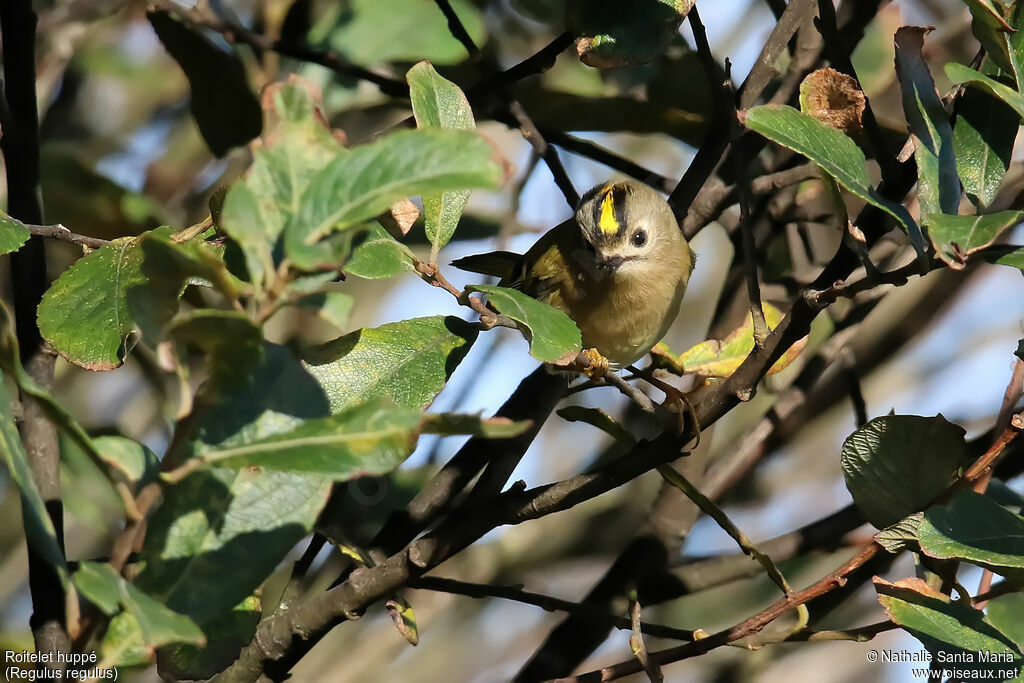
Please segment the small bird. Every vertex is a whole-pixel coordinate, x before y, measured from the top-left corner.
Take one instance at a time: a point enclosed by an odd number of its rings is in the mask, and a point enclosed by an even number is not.
[[[465,257],[451,264],[463,270],[501,278],[498,285],[515,288],[566,313],[580,329],[584,348],[596,351],[587,355],[597,364],[615,370],[628,366],[646,355],[663,337],[677,315],[696,257],[683,235],[667,201],[652,187],[633,181],[597,185],[582,197],[573,218],[549,230],[523,255],[502,251]]]

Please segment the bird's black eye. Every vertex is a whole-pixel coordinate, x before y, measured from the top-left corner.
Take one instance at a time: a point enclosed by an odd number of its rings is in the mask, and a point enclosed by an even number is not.
[[[646,244],[647,240],[647,233],[643,230],[639,230],[633,234],[631,239],[633,246],[638,247],[642,247]]]

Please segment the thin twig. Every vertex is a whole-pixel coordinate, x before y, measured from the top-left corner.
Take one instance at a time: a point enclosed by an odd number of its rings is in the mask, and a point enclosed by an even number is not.
[[[60,224],[52,225],[46,225],[24,224],[30,233],[38,236],[52,238],[70,242],[91,249],[96,249],[111,243],[109,240],[82,235],[74,233],[64,226]]]
[[[480,51],[448,0],[435,0],[438,7],[447,20],[449,30],[452,34],[465,48],[471,58],[475,61],[479,59]]]
[[[587,604],[569,601],[543,594],[526,591],[519,587],[472,583],[453,579],[429,576],[424,576],[410,582],[409,587],[460,595],[475,598],[498,598],[536,606],[548,611],[559,611],[603,622],[615,628],[626,630],[631,630],[631,619],[614,615]],[[641,622],[644,632],[656,637],[687,641],[693,641],[693,631],[644,622]]]
[[[549,144],[518,101],[513,100],[509,104],[509,110],[518,123],[523,136],[531,145],[537,154],[544,160],[550,171],[556,184],[559,188],[571,209],[575,210],[580,197],[568,176],[555,148]]]

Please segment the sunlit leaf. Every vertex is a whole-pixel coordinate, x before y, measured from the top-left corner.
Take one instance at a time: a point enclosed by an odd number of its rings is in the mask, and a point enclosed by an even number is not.
[[[19,221],[0,211],[0,255],[10,253],[18,250],[27,242],[31,235],[28,229]]]
[[[405,272],[411,272],[414,268],[414,255],[408,247],[391,236],[383,227],[376,223],[371,225],[368,234],[354,250],[344,268],[345,273],[367,279],[376,279],[392,277]]]
[[[938,256],[953,268],[960,269],[965,268],[967,256],[993,243],[1003,232],[1017,224],[1024,218],[1024,211],[1003,211],[995,213],[972,216],[963,216],[935,214],[925,216],[922,220],[928,227],[929,236],[936,249]]]
[[[785,105],[763,105],[746,110],[744,120],[746,126],[769,139],[802,155],[814,162],[850,192],[892,216],[908,234],[919,254],[923,257],[925,246],[924,237],[919,227],[902,204],[886,199],[872,185],[866,169],[866,157],[854,141],[839,131],[805,114]]]
[[[550,363],[565,363],[572,360],[582,347],[582,341],[580,333],[574,322],[563,312],[539,301],[517,290],[489,285],[472,285],[468,291],[477,291],[487,294],[489,303],[500,312],[520,324],[522,330],[530,343],[530,354],[539,361]]]
[[[331,232],[355,227],[376,217],[399,199],[412,195],[466,188],[497,188],[503,174],[502,166],[495,159],[495,149],[477,134],[469,131],[416,130],[395,132],[356,148],[331,162],[313,177],[303,196],[298,210],[290,219],[285,229],[285,244],[288,255],[298,266],[306,268],[310,266],[306,250]]]
[[[410,99],[418,127],[429,128],[470,130],[475,128],[475,120],[467,98],[458,86],[444,78],[427,62],[421,62],[408,71],[407,78],[410,88]],[[461,190],[453,192],[431,193],[423,195],[425,228],[427,236],[432,245],[432,262],[436,262],[438,249],[450,240],[471,194],[469,190]]]
[[[664,364],[678,374],[695,373],[703,376],[724,378],[732,375],[754,348],[754,329],[752,315],[748,313],[742,325],[734,330],[723,340],[707,340],[676,356],[664,345],[659,345],[654,352],[660,362]],[[792,345],[768,370],[769,375],[780,372],[790,365],[800,354],[807,342],[806,337]],[[764,302],[762,306],[767,325],[771,331],[783,320],[784,314],[772,304]]]
[[[951,62],[946,64],[944,68],[947,76],[954,84],[965,83],[995,96],[1007,104],[1017,113],[1018,117],[1024,117],[1024,100],[1020,93],[992,78],[961,64]]]
[[[386,399],[402,407],[422,409],[428,406],[444,386],[448,378],[468,352],[476,338],[477,330],[456,317],[434,316],[402,321],[359,330],[322,345],[306,353],[304,359],[309,373],[322,386],[332,414],[364,402]]]

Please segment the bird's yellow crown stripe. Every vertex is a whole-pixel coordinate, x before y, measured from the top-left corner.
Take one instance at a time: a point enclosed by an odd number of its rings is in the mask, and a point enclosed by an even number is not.
[[[602,232],[609,235],[615,235],[619,230],[620,226],[615,216],[614,207],[614,196],[613,187],[609,187],[605,192],[602,200],[599,223],[599,227]]]

